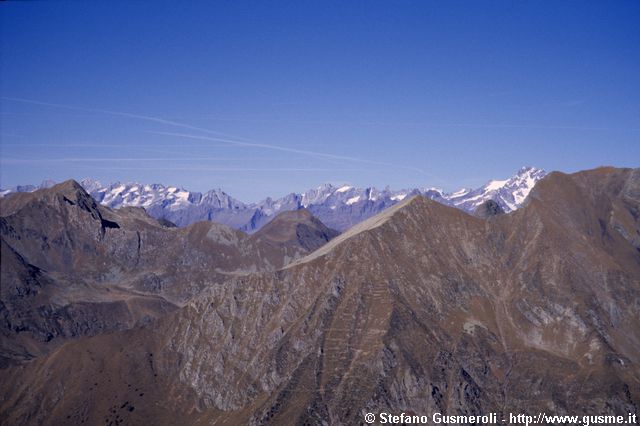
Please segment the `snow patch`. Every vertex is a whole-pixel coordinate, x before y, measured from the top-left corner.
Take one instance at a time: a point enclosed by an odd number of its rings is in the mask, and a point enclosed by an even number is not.
[[[112,189],[111,193],[115,196],[119,195],[122,192],[126,189],[126,187],[125,185],[121,185],[117,187],[113,189]]]
[[[351,198],[346,201],[346,204],[349,205],[353,204],[359,201],[360,200],[360,196],[356,196]]]
[[[510,180],[492,180],[486,185],[485,189],[488,191],[493,191],[498,190],[504,187],[509,181]]]
[[[451,194],[450,195],[451,198],[456,198],[467,194],[472,191],[471,190],[466,188],[463,188]]]

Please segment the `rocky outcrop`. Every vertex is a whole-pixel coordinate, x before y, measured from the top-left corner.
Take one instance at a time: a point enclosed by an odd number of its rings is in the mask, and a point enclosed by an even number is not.
[[[501,206],[497,202],[493,200],[487,200],[476,208],[474,212],[474,215],[485,219],[491,217],[503,214],[505,213]]]

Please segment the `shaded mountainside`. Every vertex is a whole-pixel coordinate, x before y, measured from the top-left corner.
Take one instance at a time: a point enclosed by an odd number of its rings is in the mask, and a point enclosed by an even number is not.
[[[321,221],[316,218],[306,209],[299,209],[301,210],[287,211],[281,213],[263,227],[256,233],[252,235],[251,239],[273,245],[296,248],[300,253],[304,252],[308,253],[322,246],[340,233],[325,226]]]
[[[505,213],[498,203],[492,200],[487,200],[476,208],[474,211],[474,215],[483,218],[488,218],[494,216],[500,215]]]
[[[252,237],[228,227],[210,222],[197,223],[185,228],[177,229],[166,222],[153,219],[141,208],[128,207],[115,210],[99,205],[73,180],[49,188],[30,193],[19,193],[0,200],[0,233],[2,245],[2,287],[0,291],[0,311],[3,323],[0,365],[28,359],[44,352],[64,338],[92,335],[112,330],[120,330],[146,323],[176,309],[204,288],[222,283],[228,276],[264,270],[275,270],[310,251],[307,241],[264,242],[257,233]],[[281,228],[301,226],[306,223],[325,229],[314,217],[303,220],[282,222]],[[310,244],[315,247],[330,239],[334,234],[323,234]]]
[[[638,413],[640,390],[640,170],[603,168],[569,175],[554,172],[537,184],[522,209],[484,219],[421,197],[412,197],[357,225],[305,257],[278,269],[228,277],[222,285],[210,286],[179,309],[141,327],[75,340],[31,362],[1,370],[0,421],[11,424],[108,423],[112,421],[163,424],[323,424],[360,424],[366,412],[474,414],[498,413],[617,414]],[[271,240],[291,240],[292,233],[266,232]]]

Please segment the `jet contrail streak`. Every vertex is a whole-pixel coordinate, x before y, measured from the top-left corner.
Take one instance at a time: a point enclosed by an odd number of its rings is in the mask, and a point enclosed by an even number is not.
[[[239,146],[261,148],[306,155],[329,159],[340,160],[385,166],[396,167],[419,172],[419,173],[426,173],[421,169],[408,166],[398,165],[353,157],[337,155],[331,154],[285,147],[274,145],[251,142],[242,142],[233,140],[181,133],[153,131],[149,131],[149,133],[187,138],[226,143],[230,145]]]
[[[101,109],[80,107],[54,103],[45,102],[21,98],[9,97],[2,96],[0,99],[45,106],[74,110],[106,114],[111,115],[144,120],[169,125],[202,132],[210,134],[214,134],[241,140],[246,140],[243,138],[199,127],[151,116],[115,111]]]
[[[188,138],[208,140],[227,143],[231,145],[260,148],[313,156],[323,158],[328,158],[347,161],[395,167],[425,174],[424,170],[414,167],[386,163],[352,157],[317,152],[284,147],[276,145],[266,144],[253,142],[247,139],[187,124],[152,116],[100,109],[80,107],[34,100],[21,98],[1,96],[0,99],[31,104],[61,108],[81,111],[94,112],[118,116],[149,121],[201,132],[213,135],[225,136],[232,139],[210,138],[196,135],[192,135],[164,132],[149,132],[152,133],[170,135]]]

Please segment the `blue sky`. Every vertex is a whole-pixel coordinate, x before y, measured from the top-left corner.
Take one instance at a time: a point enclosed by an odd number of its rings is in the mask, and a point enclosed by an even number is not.
[[[395,187],[436,186],[449,190],[479,185],[492,178],[506,178],[524,164],[568,172],[604,165],[640,167],[640,1],[477,2],[473,1],[387,1],[170,2],[137,0],[114,2],[52,1],[0,2],[0,138],[0,186],[89,177],[105,181],[160,182],[198,191],[218,187],[247,202],[307,189],[326,182]]]

